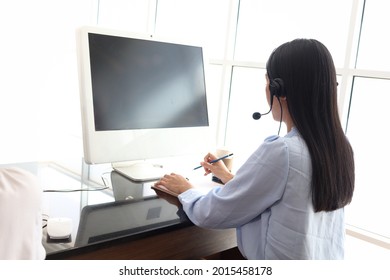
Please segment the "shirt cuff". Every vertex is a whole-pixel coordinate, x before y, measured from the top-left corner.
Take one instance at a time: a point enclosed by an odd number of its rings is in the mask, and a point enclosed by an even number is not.
[[[192,188],[182,193],[178,196],[180,202],[183,203],[187,202],[187,203],[195,200],[204,195],[204,192],[202,192],[196,189],[196,188]]]

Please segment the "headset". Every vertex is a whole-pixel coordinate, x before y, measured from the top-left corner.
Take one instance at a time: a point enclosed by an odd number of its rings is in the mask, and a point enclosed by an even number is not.
[[[281,106],[280,98],[286,96],[285,92],[284,83],[282,79],[280,78],[274,78],[276,79],[271,79],[269,84],[270,96],[270,108],[268,112],[263,114],[256,112],[252,114],[253,119],[256,120],[260,119],[262,115],[263,116],[268,114],[272,111],[273,101],[274,97],[276,97],[279,103],[281,110],[281,115],[278,133],[278,136],[280,132],[283,115],[282,104]]]

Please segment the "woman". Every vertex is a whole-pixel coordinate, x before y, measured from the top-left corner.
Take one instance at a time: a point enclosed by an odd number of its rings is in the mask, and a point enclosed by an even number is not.
[[[344,255],[344,207],[351,202],[354,188],[354,162],[352,149],[343,132],[340,122],[337,105],[337,85],[335,69],[331,55],[323,44],[313,39],[297,39],[280,46],[272,53],[267,63],[266,88],[267,99],[272,109],[273,118],[286,124],[288,133],[284,137],[274,136],[268,137],[240,168],[234,176],[220,161],[213,164],[207,163],[217,157],[209,153],[201,164],[206,171],[206,175],[212,173],[223,181],[224,186],[215,188],[207,195],[203,195],[194,189],[190,182],[181,176],[173,173],[162,178],[157,183],[173,191],[180,193],[179,198],[188,217],[198,226],[217,229],[236,228],[238,246],[243,256],[249,259],[342,259]]]

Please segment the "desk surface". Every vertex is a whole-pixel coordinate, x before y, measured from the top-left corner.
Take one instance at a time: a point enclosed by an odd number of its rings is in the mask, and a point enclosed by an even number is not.
[[[155,191],[151,189],[152,182],[134,182],[111,170],[99,171],[101,181],[93,179],[89,170],[81,175],[75,174],[53,163],[32,163],[18,165],[27,169],[38,175],[44,190],[43,197],[43,241],[47,254],[47,259],[177,259],[200,258],[236,247],[235,230],[210,230],[202,229],[193,225],[182,210],[180,204],[177,199],[163,194],[157,195]],[[64,240],[55,240],[48,238],[44,220],[55,217],[62,217],[71,218],[73,227],[71,238]]]

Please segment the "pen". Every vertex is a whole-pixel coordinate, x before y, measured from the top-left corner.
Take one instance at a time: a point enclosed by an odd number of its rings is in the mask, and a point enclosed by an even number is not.
[[[223,156],[217,159],[213,160],[209,162],[211,164],[217,162],[233,155],[233,153],[230,153],[230,154]],[[195,170],[200,168],[203,166],[199,166],[197,167],[196,167],[192,170]]]

